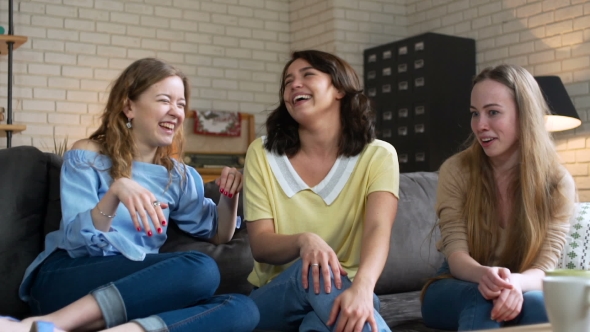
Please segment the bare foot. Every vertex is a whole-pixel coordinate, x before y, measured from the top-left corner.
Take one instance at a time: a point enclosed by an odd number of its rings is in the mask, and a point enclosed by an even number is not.
[[[41,329],[33,328],[32,327],[35,321],[39,320],[39,317],[32,317],[24,320],[20,322],[10,320],[6,318],[0,318],[0,331],[5,332],[49,332],[52,328],[49,326],[45,326],[44,325],[45,329]],[[64,331],[54,328],[53,328],[52,332],[62,332]],[[43,322],[38,322],[40,328],[42,323]]]
[[[18,322],[10,320],[6,318],[0,318],[0,331],[21,332],[29,332],[31,325],[31,323]]]

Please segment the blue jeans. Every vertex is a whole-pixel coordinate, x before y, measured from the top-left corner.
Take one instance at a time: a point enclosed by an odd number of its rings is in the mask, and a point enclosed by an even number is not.
[[[66,306],[90,293],[97,300],[107,327],[113,327],[133,320],[148,331],[252,331],[258,322],[258,311],[254,303],[245,295],[231,294],[213,296],[221,280],[215,260],[200,252],[184,252],[147,255],[144,261],[131,261],[121,255],[101,257],[71,258],[64,250],[58,250],[47,258],[39,268],[33,281],[30,304],[33,314],[40,315],[56,311]]]
[[[338,323],[334,323],[330,328],[326,325],[334,301],[341,293],[353,284],[347,277],[342,277],[342,287],[339,291],[335,286],[332,272],[332,291],[328,295],[322,286],[319,294],[315,294],[311,285],[307,290],[302,287],[301,275],[302,263],[298,260],[269,283],[255,290],[250,294],[250,298],[256,303],[260,312],[260,322],[257,327],[256,331],[332,331]],[[378,313],[379,307],[379,299],[374,295],[374,315],[379,331],[391,331]],[[371,331],[369,324],[366,323],[362,331]],[[308,276],[309,280],[313,280],[310,268]],[[320,272],[320,285],[324,285],[322,276]]]
[[[451,278],[435,281],[427,288],[422,305],[422,314],[424,323],[430,327],[438,329],[464,331],[469,330],[492,329],[508,326],[536,324],[548,322],[542,291],[531,291],[523,293],[523,304],[520,314],[511,321],[500,323],[490,318],[493,302],[484,298],[478,290],[478,284],[456,279]],[[445,261],[436,274],[450,273],[449,264]]]

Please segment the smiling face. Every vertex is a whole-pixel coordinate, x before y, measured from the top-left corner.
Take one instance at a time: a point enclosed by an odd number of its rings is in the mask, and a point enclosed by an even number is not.
[[[177,76],[170,76],[152,85],[137,98],[134,101],[130,100],[126,106],[124,112],[128,119],[132,119],[132,132],[139,150],[141,154],[152,153],[158,147],[167,146],[172,144],[174,136],[177,130],[182,127],[185,115],[185,88],[182,79]]]
[[[474,85],[471,96],[471,127],[474,134],[487,156],[491,159],[494,164],[510,162],[516,162],[519,150],[519,122],[517,106],[513,93],[508,87],[494,80],[486,79]]]
[[[285,72],[283,98],[287,109],[289,113],[300,125],[305,123],[311,119],[317,119],[317,117],[326,114],[330,114],[339,116],[340,108],[340,99],[344,98],[344,93],[337,90],[333,84],[330,75],[313,68],[306,60],[300,58],[292,62]]]

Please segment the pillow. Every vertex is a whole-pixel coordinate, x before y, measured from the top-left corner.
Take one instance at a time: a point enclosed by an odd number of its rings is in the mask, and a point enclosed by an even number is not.
[[[575,212],[570,222],[570,230],[566,238],[566,242],[557,266],[558,269],[569,269],[590,270],[590,202],[583,203],[577,203]]]

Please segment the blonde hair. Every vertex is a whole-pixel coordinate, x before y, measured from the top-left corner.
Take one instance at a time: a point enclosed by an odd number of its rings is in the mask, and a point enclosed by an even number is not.
[[[128,120],[123,110],[129,101],[136,101],[142,93],[154,84],[168,77],[177,76],[182,80],[184,87],[184,95],[186,102],[185,110],[189,110],[190,89],[187,77],[181,71],[162,61],[154,58],[145,58],[136,61],[127,67],[113,83],[105,109],[101,117],[101,126],[89,137],[100,145],[101,153],[109,157],[113,163],[109,173],[113,180],[124,177],[130,178],[132,162],[136,153],[136,145],[131,130],[125,126]],[[171,146],[158,147],[153,162],[162,165],[168,170],[169,175],[175,164],[172,159],[175,155],[182,151],[184,143],[183,127],[179,126],[175,134]]]
[[[485,80],[491,80],[501,83],[510,89],[516,103],[519,122],[519,141],[520,159],[514,168],[511,181],[508,187],[509,196],[507,201],[512,202],[510,217],[511,230],[507,236],[506,246],[499,258],[499,265],[508,268],[514,272],[522,272],[532,266],[545,240],[550,223],[555,220],[556,212],[568,200],[558,191],[558,185],[564,174],[550,134],[545,128],[543,115],[550,114],[546,102],[536,81],[529,72],[519,66],[503,64],[493,68],[486,68],[474,79],[473,85]],[[467,238],[470,254],[476,261],[483,265],[490,265],[495,252],[494,237],[498,230],[497,188],[489,158],[485,154],[477,139],[472,134],[471,143],[463,154],[462,163],[470,170],[468,190],[463,215],[467,223]]]

